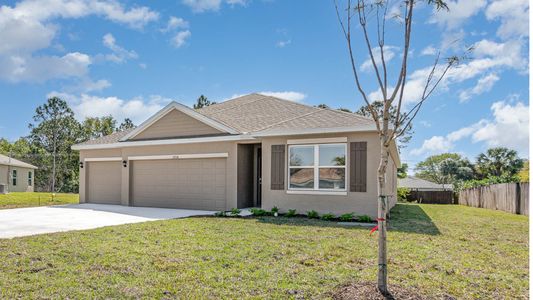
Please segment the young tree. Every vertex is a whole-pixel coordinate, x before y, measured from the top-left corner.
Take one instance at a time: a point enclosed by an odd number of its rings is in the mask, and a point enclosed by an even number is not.
[[[436,88],[450,68],[458,62],[459,58],[455,56],[447,58],[443,64],[438,53],[432,68],[428,71],[427,79],[419,99],[405,114],[400,114],[403,110],[404,93],[407,80],[407,73],[414,11],[416,0],[406,0],[400,1],[402,13],[398,17],[401,21],[397,29],[401,32],[394,36],[400,36],[403,44],[400,57],[401,62],[395,79],[390,77],[393,65],[385,59],[385,41],[386,25],[390,19],[387,12],[389,4],[388,0],[346,0],[346,6],[341,10],[338,5],[337,0],[333,0],[348,50],[351,67],[354,76],[356,88],[363,99],[374,122],[379,135],[380,143],[380,161],[377,178],[379,190],[378,205],[378,228],[379,232],[378,249],[378,287],[382,294],[388,295],[387,282],[386,219],[387,200],[385,180],[392,142],[403,136],[418,113],[423,104]],[[379,91],[380,100],[383,104],[383,110],[382,114],[372,106],[367,87],[363,87],[358,69],[359,60],[354,54],[352,30],[354,17],[359,26],[362,39],[354,45],[361,45],[370,59],[373,72]],[[377,51],[375,51],[369,33],[369,18],[375,21],[377,37]],[[446,3],[442,0],[427,0],[428,4],[438,10],[447,9]],[[426,24],[418,23],[422,26]]]
[[[50,192],[55,192],[58,178],[62,178],[62,184],[72,184],[76,172],[71,170],[76,167],[78,159],[77,154],[73,153],[71,149],[72,145],[79,141],[80,124],[75,120],[73,111],[68,106],[66,102],[56,97],[47,99],[47,103],[38,107],[33,118],[35,123],[29,125],[31,132],[28,138],[31,143],[37,150],[39,155],[45,153],[46,156],[39,158],[44,160],[43,165],[51,163],[51,170],[49,188]],[[60,173],[58,177],[58,165]]]
[[[516,151],[504,147],[490,148],[484,153],[480,154],[477,158],[476,166],[476,170],[483,178],[491,176],[512,176],[517,174],[523,166],[523,160],[519,158]]]
[[[212,102],[207,99],[208,98],[203,95],[202,95],[197,99],[197,103],[194,105],[193,106],[194,109],[198,109],[214,104],[216,104],[216,102]]]
[[[405,131],[401,136],[397,137],[398,148],[405,148],[412,138],[414,132],[413,128],[412,123],[406,125]],[[396,106],[390,106],[390,122],[394,125],[396,122],[396,116],[399,116],[401,122],[406,122],[406,112],[400,113],[398,114]],[[383,119],[384,106],[382,101],[373,101],[370,105],[373,110],[377,112],[379,117]],[[369,106],[364,105],[355,113],[368,117],[372,117],[371,109],[369,109]],[[401,126],[405,124],[400,124]]]
[[[415,168],[416,176],[420,178],[440,184],[452,184],[458,181],[462,181],[469,180],[474,178],[474,167],[467,159],[456,153],[445,153],[438,155],[433,155],[418,163]]]
[[[117,129],[117,131],[123,131],[129,129],[135,128],[136,127],[130,118],[126,118],[120,125]]]

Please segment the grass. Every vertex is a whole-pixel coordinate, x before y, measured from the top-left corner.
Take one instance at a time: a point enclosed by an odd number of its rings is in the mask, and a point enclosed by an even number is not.
[[[68,204],[75,203],[79,203],[79,194],[72,194],[56,193],[53,198],[51,193],[25,192],[13,192],[8,194],[0,194],[0,209],[4,209],[25,207],[29,207],[51,205]]]
[[[90,230],[42,235],[0,241],[0,298],[185,298],[217,299],[222,298],[328,298],[330,292],[344,282],[375,281],[377,235],[370,236],[368,228],[342,227],[330,222],[300,218],[263,217],[255,219],[217,218],[202,217],[116,226]],[[414,289],[429,297],[444,297],[448,295],[461,299],[528,298],[528,217],[464,206],[400,204],[393,209],[389,235],[390,283]]]

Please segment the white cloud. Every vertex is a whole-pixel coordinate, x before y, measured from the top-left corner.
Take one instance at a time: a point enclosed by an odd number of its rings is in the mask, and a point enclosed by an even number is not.
[[[171,43],[174,47],[179,48],[185,45],[187,40],[190,38],[191,34],[192,33],[188,30],[184,30],[186,31],[181,31],[176,34],[171,40]]]
[[[119,121],[129,117],[134,123],[139,124],[147,119],[158,111],[171,101],[171,99],[157,95],[152,95],[146,99],[140,96],[132,99],[123,99],[114,96],[102,97],[86,94],[77,95],[55,92],[50,92],[47,97],[55,96],[59,97],[67,101],[71,106],[75,114],[77,119],[82,120],[88,117],[99,117],[111,115]]]
[[[165,28],[161,29],[162,32],[167,32],[176,29],[185,29],[189,27],[189,22],[183,19],[184,18],[180,18],[173,16],[171,16]]]
[[[259,94],[276,97],[292,101],[299,102],[303,100],[307,97],[307,95],[303,93],[292,91],[285,91],[277,92],[269,91],[265,91],[263,92],[259,92]]]
[[[245,6],[248,2],[245,0],[183,0],[182,3],[191,8],[195,12],[199,13],[207,11],[218,11],[223,3],[225,3],[233,6],[238,5]]]
[[[487,7],[485,14],[488,20],[500,20],[501,23],[497,31],[498,37],[507,38],[513,36],[529,36],[529,0],[495,0]]]
[[[292,41],[290,40],[292,39],[288,39],[286,40],[281,40],[276,43],[276,47],[280,48],[284,48],[285,46],[290,45]]]
[[[385,45],[383,50],[385,63],[387,63],[396,56],[394,51],[398,48],[397,47]],[[378,65],[378,69],[381,65],[381,59],[380,48],[375,46],[372,50],[373,55],[377,65]],[[372,70],[373,66],[371,58],[369,57],[361,66],[361,70],[364,71],[368,71]]]
[[[0,79],[11,82],[19,82],[23,81],[36,82],[43,82],[50,79],[57,78],[82,77],[86,76],[88,72],[88,68],[92,62],[90,57],[84,53],[74,52],[61,56],[20,56],[14,55],[6,57],[0,55]]]
[[[444,10],[436,11],[432,18],[428,21],[431,23],[436,23],[447,28],[448,30],[453,29],[459,28],[463,23],[463,22],[482,11],[487,4],[487,0],[459,0],[455,1],[448,1],[446,2],[448,6],[449,10]]]
[[[108,33],[103,36],[103,44],[113,52],[113,53],[105,55],[105,59],[116,63],[123,63],[129,59],[137,59],[138,57],[137,53],[134,51],[127,50],[120,46],[116,44],[116,41],[113,35]]]
[[[450,84],[457,84],[482,75],[488,72],[495,72],[507,69],[512,69],[523,73],[527,71],[528,67],[528,59],[522,55],[522,51],[523,42],[519,40],[512,40],[500,43],[483,39],[475,44],[472,54],[472,59],[464,61],[457,66],[451,68],[439,86],[436,91],[446,90]],[[432,67],[430,66],[413,71],[408,76],[404,92],[404,104],[408,105],[419,101],[422,95],[427,79]],[[381,91],[377,90],[369,93],[369,98],[374,101],[381,100]],[[445,68],[445,64],[439,64],[436,68],[435,76],[442,74]]]
[[[433,56],[437,54],[437,49],[430,45],[429,45],[421,51],[421,55],[428,56]]]
[[[49,79],[86,76],[87,68],[91,61],[88,55],[77,52],[69,53],[61,57],[49,55],[35,55],[34,52],[50,47],[60,27],[52,22],[58,18],[73,19],[94,15],[135,28],[141,28],[150,22],[158,19],[158,13],[146,7],[136,7],[128,9],[118,2],[113,0],[98,0],[94,1],[84,0],[71,1],[61,0],[24,0],[13,6],[4,5],[0,7],[0,59],[2,63],[1,78],[12,82],[28,80],[42,82]]]
[[[434,136],[424,141],[420,148],[413,149],[410,153],[412,155],[423,155],[436,154],[450,151],[454,149],[456,142],[469,138],[474,143],[483,143],[485,147],[496,147],[501,146],[510,148],[518,151],[520,155],[527,155],[528,151],[529,137],[529,106],[521,102],[517,102],[516,95],[509,100],[499,101],[492,104],[491,109],[493,117],[491,120],[483,119],[471,125],[452,132],[445,136]]]
[[[461,91],[459,97],[461,103],[468,101],[472,96],[481,94],[487,92],[491,90],[493,86],[500,78],[496,73],[491,73],[487,75],[478,79],[477,84],[472,88]]]

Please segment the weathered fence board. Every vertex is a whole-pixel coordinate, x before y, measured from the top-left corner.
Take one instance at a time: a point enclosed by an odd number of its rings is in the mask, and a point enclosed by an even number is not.
[[[454,204],[454,195],[453,191],[423,191],[411,190],[407,197],[407,200],[412,201],[416,201],[420,203],[431,204]]]
[[[512,213],[528,215],[529,193],[529,183],[503,183],[463,190],[459,192],[459,204],[475,207],[491,209],[504,211]]]

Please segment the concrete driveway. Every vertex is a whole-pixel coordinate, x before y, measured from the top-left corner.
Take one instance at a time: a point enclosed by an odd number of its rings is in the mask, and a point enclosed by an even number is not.
[[[0,210],[0,238],[9,238],[64,231],[90,229],[107,226],[167,219],[182,218],[199,215],[211,215],[215,213],[214,211],[157,208],[133,207],[114,205],[90,204],[74,204],[70,205],[64,205],[40,207],[9,209]]]

